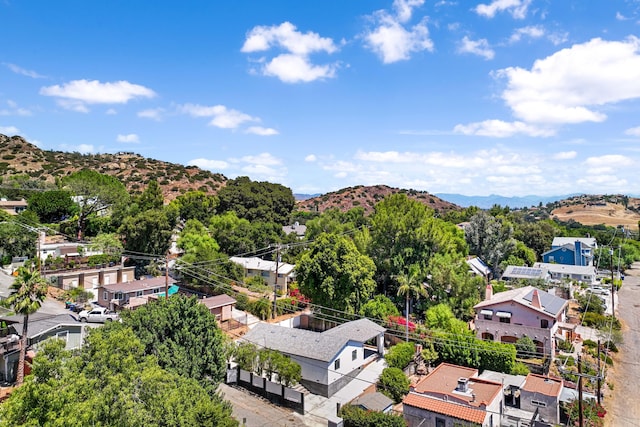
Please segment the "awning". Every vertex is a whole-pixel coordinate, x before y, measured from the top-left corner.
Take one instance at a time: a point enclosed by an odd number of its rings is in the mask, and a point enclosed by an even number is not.
[[[511,313],[507,312],[497,311],[496,314],[497,317],[504,318],[511,318]]]
[[[493,311],[491,310],[486,309],[482,309],[480,312],[480,314],[484,315],[491,316],[493,315]]]
[[[175,285],[171,285],[170,287],[169,285],[168,292],[169,296],[176,294],[179,290],[179,286]],[[160,292],[154,295],[160,296],[164,296],[165,294],[164,292]]]

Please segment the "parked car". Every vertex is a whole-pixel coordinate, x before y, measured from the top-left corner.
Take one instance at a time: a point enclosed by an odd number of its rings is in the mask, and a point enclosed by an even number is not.
[[[119,321],[120,319],[118,314],[106,308],[102,307],[96,307],[90,310],[84,310],[79,313],[78,318],[81,322],[85,322],[102,323],[113,321]]]

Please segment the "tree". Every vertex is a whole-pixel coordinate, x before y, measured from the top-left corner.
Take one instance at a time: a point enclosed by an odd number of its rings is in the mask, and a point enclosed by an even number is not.
[[[64,350],[64,342],[60,340],[48,341],[34,359],[33,374],[27,377],[23,386],[15,389],[11,396],[0,407],[0,426],[45,426],[64,425],[141,427],[145,426],[190,427],[209,425],[224,427],[238,426],[238,422],[233,419],[230,406],[216,394],[210,394],[194,379],[161,369],[153,356],[144,355],[144,347],[129,328],[115,324],[92,330],[87,336],[86,343],[76,356]]]
[[[39,310],[46,297],[48,289],[47,281],[35,270],[31,270],[24,267],[18,268],[18,274],[10,288],[10,295],[3,303],[6,307],[11,307],[16,314],[23,316],[23,324],[16,382],[19,386],[24,381],[24,369],[28,332],[28,324],[29,316]]]
[[[384,368],[378,380],[378,386],[381,392],[391,399],[396,403],[399,403],[408,392],[409,394],[409,389],[410,381],[401,369],[393,367]]]
[[[310,298],[313,303],[351,313],[357,313],[364,300],[368,300],[375,290],[375,284],[373,277],[375,266],[372,260],[359,252],[352,241],[346,237],[332,234],[321,234],[301,257],[296,267],[296,276],[302,293]]]
[[[113,205],[124,203],[128,196],[127,190],[124,186],[117,178],[86,169],[74,173],[63,179],[64,187],[77,197],[77,201],[80,209],[78,215],[78,238],[82,240],[84,233],[87,219],[90,215]]]
[[[90,240],[89,247],[92,250],[98,251],[107,254],[112,255],[115,257],[119,257],[124,249],[122,243],[119,239],[115,233],[101,233],[96,236]]]
[[[215,213],[218,205],[218,200],[216,196],[212,196],[200,191],[189,191],[175,198],[173,203],[177,204],[181,220],[186,221],[190,219],[197,219],[205,225]]]
[[[274,222],[282,226],[288,223],[291,212],[295,205],[295,199],[290,189],[281,185],[267,182],[253,182],[247,176],[229,180],[219,192],[219,212],[235,211],[238,217],[253,221]]]
[[[50,223],[60,221],[73,213],[74,204],[71,195],[68,191],[60,190],[51,190],[53,191],[35,192],[29,197],[28,204],[28,209],[36,214],[41,222]]]
[[[535,344],[531,338],[527,336],[523,336],[516,341],[515,345],[517,353],[517,357],[526,359],[535,357],[538,353],[537,354],[537,349]]]
[[[463,334],[468,333],[468,328],[466,323],[456,318],[449,305],[442,303],[429,308],[426,313],[425,318],[426,326],[430,329],[443,331],[458,334],[462,333]]]
[[[137,198],[137,202],[138,206],[141,211],[145,211],[153,209],[159,209],[163,207],[164,197],[161,189],[157,181],[151,180],[146,188],[141,195]]]
[[[412,298],[418,299],[421,297],[427,297],[427,292],[423,285],[421,272],[419,266],[415,265],[409,266],[409,272],[396,276],[396,280],[398,283],[398,296],[404,296],[406,302],[405,306],[406,326],[406,340],[409,341],[409,303]]]
[[[399,316],[400,313],[394,303],[387,297],[381,294],[377,294],[373,299],[371,299],[361,306],[359,314],[368,318],[383,320],[386,320],[390,316]]]
[[[344,427],[406,427],[406,423],[402,416],[384,413],[377,411],[367,411],[358,406],[348,405],[348,404],[341,407],[339,415],[344,421]]]
[[[509,224],[505,224],[502,219],[497,219],[484,212],[480,212],[471,218],[469,225],[465,228],[465,237],[469,245],[470,252],[482,258],[491,268],[495,277],[500,271],[500,265],[501,261],[507,258],[515,249],[515,241],[512,237],[513,229]]]
[[[125,250],[146,254],[159,255],[165,254],[170,247],[172,234],[177,220],[177,210],[168,206],[161,209],[155,209],[143,212],[131,217],[126,217],[118,231],[123,237]]]
[[[406,368],[413,359],[415,352],[415,344],[412,342],[405,342],[403,343],[399,343],[391,347],[387,353],[384,357],[387,364],[390,367],[401,369]]]
[[[179,375],[196,379],[207,388],[214,388],[223,379],[226,366],[226,357],[224,350],[225,337],[219,328],[214,315],[194,297],[188,298],[178,295],[166,299],[162,299],[154,303],[145,305],[123,315],[123,325],[131,327],[143,346],[145,353],[156,357],[160,366]]]

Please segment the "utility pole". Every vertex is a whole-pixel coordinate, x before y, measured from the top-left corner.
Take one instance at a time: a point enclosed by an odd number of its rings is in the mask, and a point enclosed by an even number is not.
[[[582,398],[583,400],[582,389],[582,376],[581,357],[582,356],[578,355],[577,367],[578,369],[578,400],[579,422],[578,426],[583,427],[583,405]]]
[[[168,300],[169,296],[169,289],[168,291],[169,285],[168,286],[169,281],[169,275],[168,270],[169,272],[169,253],[167,250],[167,253],[165,257],[165,300],[169,301]]]
[[[598,373],[597,380],[597,402],[599,406],[601,403],[601,377],[600,373],[601,365],[600,367],[601,362],[600,355],[601,350],[600,348],[601,344],[599,339],[598,341],[597,364]]]
[[[614,279],[613,266],[613,248],[609,248],[610,258],[611,280],[611,295],[612,311],[612,315],[615,320],[615,303],[614,299],[615,289]]]
[[[278,243],[276,246],[276,261],[275,278],[274,289],[273,300],[272,319],[275,319],[276,315],[277,303],[277,297],[278,275],[279,266],[280,250],[280,246]]]

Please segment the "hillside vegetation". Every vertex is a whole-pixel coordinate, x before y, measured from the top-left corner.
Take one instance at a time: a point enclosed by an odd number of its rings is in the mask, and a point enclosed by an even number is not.
[[[637,231],[640,218],[640,199],[620,195],[606,196],[583,195],[560,201],[555,204],[556,207],[551,211],[551,217],[559,220],[565,222],[572,220],[584,225],[590,226],[603,224],[607,226],[623,226],[627,229]]]
[[[130,152],[121,152],[114,154],[81,154],[77,152],[67,152],[42,150],[19,136],[10,137],[0,134],[0,181],[5,188],[18,187],[26,185],[30,188],[52,188],[57,180],[81,169],[90,169],[118,178],[131,194],[140,194],[151,180],[156,180],[159,184],[165,199],[169,201],[190,190],[199,190],[209,194],[215,194],[228,181],[224,175],[207,171],[194,166],[185,166],[144,157]]]

